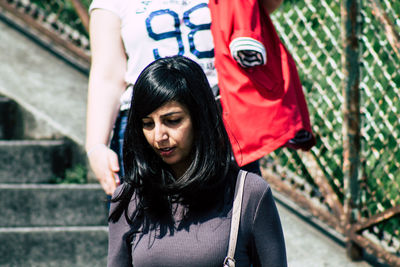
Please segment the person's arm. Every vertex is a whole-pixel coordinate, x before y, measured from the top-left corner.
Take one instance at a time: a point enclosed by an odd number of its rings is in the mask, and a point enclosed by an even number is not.
[[[86,152],[87,150],[90,166],[107,195],[111,195],[114,191],[119,180],[116,175],[119,170],[117,155],[107,147],[109,140],[111,131],[120,106],[119,99],[125,89],[125,85],[124,76],[126,68],[126,58],[120,34],[120,20],[117,15],[109,11],[101,9],[96,9],[91,12],[90,25],[90,39],[92,60],[89,80],[86,129]]]
[[[267,64],[268,57],[267,52],[265,47],[265,43],[260,42],[261,29],[254,26],[257,25],[254,21],[258,21],[259,16],[263,16],[271,14],[274,11],[282,4],[283,0],[257,0],[249,2],[257,6],[261,5],[263,10],[260,12],[259,8],[249,8],[247,3],[238,0],[233,2],[234,6],[234,12],[242,16],[236,16],[234,21],[236,30],[237,28],[240,36],[233,36],[229,46],[232,56],[236,60],[238,64],[244,68],[249,68]],[[244,30],[253,35],[254,36],[242,36]],[[243,13],[245,9],[247,12]]]
[[[268,14],[271,14],[273,12],[282,4],[283,0],[260,0],[266,12],[268,12]]]
[[[264,193],[257,207],[253,223],[253,237],[256,255],[257,259],[253,259],[254,262],[258,262],[261,266],[286,267],[287,265],[286,251],[283,232],[278,212],[272,196],[271,189],[268,187]]]

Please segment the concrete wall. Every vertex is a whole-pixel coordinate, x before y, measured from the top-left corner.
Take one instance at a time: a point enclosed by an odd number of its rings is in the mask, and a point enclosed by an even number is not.
[[[69,64],[42,47],[20,32],[12,28],[0,19],[0,94],[10,97],[22,107],[20,115],[24,118],[23,123],[20,127],[20,134],[22,138],[37,139],[51,139],[66,136],[80,146],[84,145],[87,85],[88,79],[87,75],[74,68]]]

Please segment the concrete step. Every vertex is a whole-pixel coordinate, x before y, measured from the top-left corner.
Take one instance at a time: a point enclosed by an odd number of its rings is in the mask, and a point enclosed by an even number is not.
[[[45,183],[49,182],[56,177],[62,177],[66,168],[69,168],[71,164],[71,152],[68,143],[63,140],[24,140],[6,141],[2,140],[0,143],[0,183]]]
[[[49,227],[47,228],[0,228],[0,266],[5,267],[23,267],[27,266],[44,267],[87,267],[106,266],[108,239],[107,227]]]
[[[104,192],[98,184],[71,185],[41,185],[27,184],[23,185],[15,184],[0,184],[0,209],[1,213],[0,220],[0,227],[27,227],[50,226],[82,226],[107,225],[108,210],[106,196]]]
[[[15,128],[17,125],[15,121],[16,117],[16,103],[10,99],[6,97],[0,96],[0,140],[14,138],[15,136],[16,129]]]

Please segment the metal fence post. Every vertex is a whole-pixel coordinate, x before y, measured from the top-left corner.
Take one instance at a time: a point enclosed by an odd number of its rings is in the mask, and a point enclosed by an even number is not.
[[[345,232],[348,238],[353,224],[357,222],[359,215],[359,200],[358,196],[359,186],[360,148],[360,94],[359,90],[360,80],[360,47],[359,43],[360,23],[360,4],[361,0],[342,0],[341,5],[341,17],[342,37],[343,53],[341,58],[344,77],[342,84],[342,91],[344,100],[343,107],[343,165],[345,197],[344,202],[344,208],[346,216],[345,227]],[[362,258],[362,250],[349,238],[347,242],[347,254],[351,259],[356,260]]]
[[[87,9],[80,0],[70,0],[73,6],[81,20],[83,25],[87,32],[89,32],[89,15]]]

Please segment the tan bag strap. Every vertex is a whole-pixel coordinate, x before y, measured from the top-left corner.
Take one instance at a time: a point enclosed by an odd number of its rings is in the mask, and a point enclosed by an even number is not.
[[[235,262],[234,257],[236,246],[239,226],[241,214],[241,210],[243,194],[244,183],[246,178],[247,172],[242,170],[240,172],[239,178],[236,184],[233,204],[231,224],[230,233],[230,237],[229,241],[228,252],[223,265],[225,267],[235,267]]]

